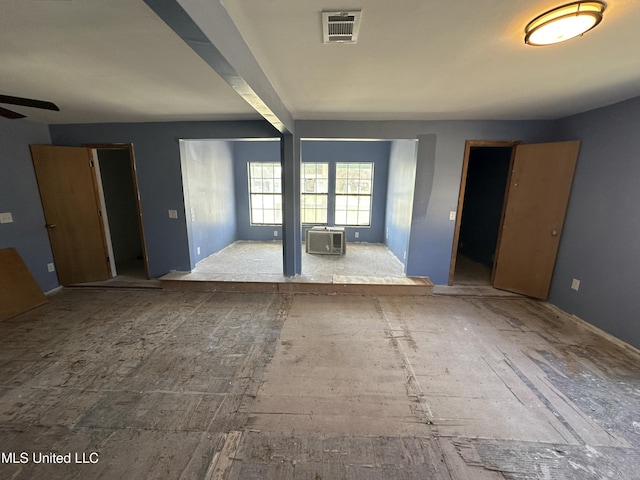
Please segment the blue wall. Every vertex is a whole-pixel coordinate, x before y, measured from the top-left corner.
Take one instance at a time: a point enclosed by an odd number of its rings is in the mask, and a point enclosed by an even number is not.
[[[230,245],[236,239],[236,213],[234,179],[233,147],[232,142],[217,140],[184,140],[180,142],[181,149],[183,183],[191,268],[195,268],[196,263]]]
[[[187,271],[191,268],[183,195],[179,143],[179,139],[221,139],[275,137],[278,133],[265,121],[244,121],[240,122],[199,122],[57,125],[50,125],[51,140],[54,144],[73,146],[96,143],[132,143],[135,151],[143,225],[146,240],[150,277],[158,277],[172,270]],[[169,219],[168,209],[178,210],[178,219]]]
[[[640,97],[631,100],[568,118],[560,123],[560,129],[565,139],[580,139],[581,146],[549,298],[549,302],[640,348],[640,296],[638,292],[640,279]],[[581,282],[578,292],[570,288],[573,277]]]
[[[407,274],[430,277],[436,284],[447,284],[453,236],[454,222],[449,220],[449,211],[456,210],[465,141],[469,139],[547,141],[556,134],[555,123],[546,121],[403,121],[375,122],[297,121],[296,136],[300,138],[345,139],[419,139],[413,213]],[[189,270],[191,266],[188,243],[180,167],[178,139],[195,139],[272,138],[278,135],[267,122],[185,122],[181,123],[131,124],[51,125],[52,142],[63,145],[80,145],[86,143],[133,143],[136,152],[144,227],[146,235],[151,276],[159,276],[171,270]],[[304,161],[322,161],[332,158],[349,161],[380,161],[376,166],[376,178],[385,180],[382,185],[374,185],[375,210],[380,217],[371,229],[359,229],[362,241],[383,242],[387,171],[381,171],[388,162],[390,144],[386,142],[328,142],[315,140],[302,142]],[[168,218],[167,209],[177,209],[180,217],[176,220]],[[381,150],[386,145],[386,156]],[[299,198],[294,200],[299,209]],[[244,208],[238,203],[238,212]],[[273,238],[272,228],[268,238]]]
[[[301,146],[301,154],[302,162],[325,162],[329,164],[328,225],[334,225],[334,204],[335,182],[331,179],[335,178],[336,163],[347,162],[374,162],[374,179],[371,223],[370,227],[346,227],[347,241],[375,243],[384,243],[384,231],[390,146],[390,141],[343,141],[303,140]],[[359,238],[355,239],[355,232],[359,232]]]
[[[47,271],[47,264],[54,261],[50,245],[29,146],[31,144],[51,144],[48,128],[46,125],[34,123],[27,120],[8,120],[0,117],[0,213],[11,212],[13,217],[14,223],[0,224],[0,248],[14,247],[21,256],[42,290],[46,292],[59,286],[56,273]]]
[[[445,284],[448,279],[454,224],[449,218],[449,211],[456,210],[465,140],[519,140],[530,142],[580,139],[582,144],[550,295],[551,302],[636,346],[640,346],[640,323],[637,319],[640,304],[634,288],[640,281],[640,218],[637,207],[640,203],[640,190],[637,185],[640,174],[640,97],[559,121],[408,121],[370,122],[296,121],[296,138],[346,139],[418,139],[415,186],[407,273],[428,276],[437,284]],[[61,145],[81,145],[87,143],[133,143],[136,154],[144,227],[146,233],[151,276],[158,276],[172,269],[187,270],[191,267],[185,217],[178,139],[274,138],[278,135],[266,122],[183,122],[185,123],[61,125],[50,125],[51,141]],[[0,247],[16,247],[43,289],[50,290],[58,285],[55,274],[46,272],[46,264],[53,261],[49,245],[28,146],[32,143],[51,143],[45,126],[22,120],[18,122],[0,119],[0,145],[3,155],[0,165],[0,212],[12,211],[15,223],[0,225]],[[239,144],[234,144],[235,172],[247,169],[238,162],[247,152],[237,152]],[[569,289],[573,277],[582,281],[579,292]],[[313,157],[305,142],[305,161],[327,160]],[[167,209],[178,209],[179,220],[168,219]],[[329,142],[315,149],[315,155],[335,142]],[[398,183],[393,179],[390,184],[395,189]]]
[[[411,230],[407,274],[428,277],[436,284],[446,284],[448,279],[455,222],[449,219],[449,212],[457,209],[460,180],[466,140],[521,140],[525,142],[543,142],[555,137],[555,122],[551,121],[386,121],[382,122],[364,121],[296,121],[296,134],[303,138],[339,139],[343,138],[376,139],[418,139],[417,164],[413,220]]]
[[[392,253],[406,266],[406,256],[408,252],[415,184],[416,170],[416,158],[417,142],[410,140],[396,140],[391,143],[389,165],[385,227],[385,242]]]
[[[248,162],[280,162],[280,141],[239,141],[234,143],[234,162],[235,176],[237,235],[238,240],[265,241],[282,239],[282,227],[274,225],[264,226],[254,226],[250,224],[250,212],[248,188]],[[275,230],[279,233],[277,237],[273,235]]]

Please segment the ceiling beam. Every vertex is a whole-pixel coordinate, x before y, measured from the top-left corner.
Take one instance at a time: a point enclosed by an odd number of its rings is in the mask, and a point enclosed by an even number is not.
[[[221,77],[252,107],[281,133],[294,133],[294,119],[286,108],[261,68],[226,10],[219,0],[143,0],[147,5]]]

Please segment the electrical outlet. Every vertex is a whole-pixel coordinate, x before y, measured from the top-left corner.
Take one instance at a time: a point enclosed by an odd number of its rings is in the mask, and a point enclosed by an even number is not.
[[[449,218],[450,221],[455,221],[456,219],[456,211],[450,211]]]
[[[355,238],[359,238],[359,232],[356,231],[355,234]]]
[[[578,291],[580,287],[580,280],[574,278],[572,281],[571,286],[572,289],[576,291]]]
[[[278,231],[276,230],[274,230],[273,235],[274,237],[278,237]]]
[[[178,219],[177,210],[170,210],[172,209],[168,210],[168,214],[169,218],[174,219]]]
[[[13,222],[13,218],[11,213],[10,212],[6,212],[4,213],[0,213],[0,223],[11,223]]]
[[[55,271],[55,267],[54,263],[48,263],[47,265],[47,269],[50,273]]]
[[[197,247],[196,250],[197,255],[200,255],[201,250],[200,247]]]

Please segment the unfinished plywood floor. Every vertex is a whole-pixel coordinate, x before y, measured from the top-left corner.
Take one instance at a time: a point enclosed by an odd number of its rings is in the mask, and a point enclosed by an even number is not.
[[[640,468],[640,370],[636,353],[593,333],[542,303],[522,298],[492,298],[250,294],[217,294],[144,290],[64,290],[45,305],[0,324],[0,478],[97,479],[291,479],[633,479]],[[14,452],[19,462],[21,452],[81,455],[96,452],[97,464],[60,464],[8,463]]]

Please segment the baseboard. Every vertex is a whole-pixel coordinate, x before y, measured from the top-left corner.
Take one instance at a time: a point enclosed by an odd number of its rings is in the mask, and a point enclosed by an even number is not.
[[[563,315],[575,324],[587,329],[613,343],[633,355],[640,357],[640,349],[611,334],[588,322],[573,314],[568,313],[555,305],[546,302],[542,303],[550,310],[559,315]]]
[[[63,290],[63,286],[58,286],[44,293],[45,296],[51,296],[56,294],[62,291]]]

